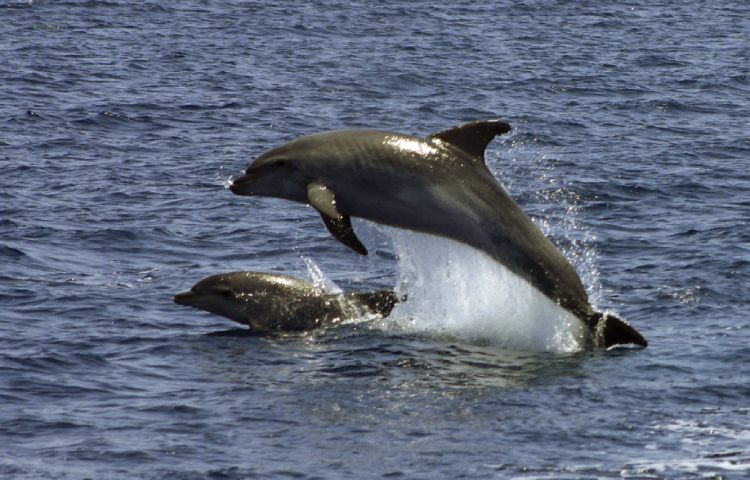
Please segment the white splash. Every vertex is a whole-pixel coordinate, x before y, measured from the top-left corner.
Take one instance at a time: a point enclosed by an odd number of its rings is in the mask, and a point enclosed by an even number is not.
[[[303,256],[302,259],[307,269],[309,275],[315,287],[324,291],[335,294],[343,293],[343,291],[334,281],[329,278],[317,264],[311,258]]]
[[[407,302],[399,303],[385,322],[385,326],[409,331],[451,336],[477,343],[495,345],[514,350],[531,351],[571,352],[581,350],[586,333],[582,322],[485,253],[461,243],[441,237],[404,230],[383,227],[386,234],[392,239],[395,252],[398,257],[398,283],[396,291],[399,296],[407,296]]]

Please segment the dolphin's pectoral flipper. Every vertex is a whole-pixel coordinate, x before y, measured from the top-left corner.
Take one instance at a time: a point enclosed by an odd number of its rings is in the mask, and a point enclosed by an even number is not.
[[[438,140],[449,143],[454,146],[468,153],[472,156],[484,161],[484,152],[488,144],[492,141],[495,136],[509,132],[511,128],[510,124],[501,120],[494,119],[466,123],[428,136],[427,140]]]
[[[320,182],[314,181],[308,184],[307,189],[308,200],[313,207],[323,215],[336,219],[340,219],[344,216],[337,210],[336,205],[335,196],[332,190]]]
[[[320,182],[315,181],[308,184],[307,189],[309,203],[320,213],[324,223],[329,232],[339,241],[361,255],[367,255],[368,251],[354,233],[351,223],[350,217],[339,212],[336,206],[335,195],[332,190]]]
[[[368,253],[366,248],[356,236],[353,230],[349,215],[342,215],[338,218],[333,218],[322,212],[321,211],[321,216],[326,227],[333,236],[342,243],[356,252],[362,255],[367,255]]]

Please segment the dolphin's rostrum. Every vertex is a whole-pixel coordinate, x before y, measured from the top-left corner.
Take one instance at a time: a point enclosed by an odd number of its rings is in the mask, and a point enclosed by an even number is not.
[[[312,205],[321,215],[328,230],[343,243],[359,253],[366,254],[366,250],[354,233],[349,218],[353,216],[392,226],[441,236],[456,240],[483,251],[561,306],[574,314],[587,325],[596,346],[607,347],[618,344],[648,345],[646,340],[630,325],[612,315],[595,311],[589,303],[587,294],[574,268],[499,185],[485,164],[484,151],[495,136],[510,131],[510,124],[500,120],[487,120],[468,123],[422,138],[414,136],[375,130],[333,131],[304,136],[264,153],[249,166],[245,175],[232,183],[230,188],[234,194],[277,197]]]

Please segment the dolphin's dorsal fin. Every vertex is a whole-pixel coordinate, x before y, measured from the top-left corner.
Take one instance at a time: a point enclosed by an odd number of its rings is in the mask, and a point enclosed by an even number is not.
[[[339,241],[361,255],[367,255],[368,251],[354,233],[349,216],[340,213],[336,207],[335,195],[333,191],[320,182],[314,181],[307,186],[308,200],[313,207],[320,213],[324,223],[329,232]]]
[[[496,119],[483,120],[466,123],[457,126],[428,136],[428,140],[438,140],[446,142],[476,158],[484,161],[484,152],[487,146],[493,139],[497,135],[503,134],[511,130],[511,126],[507,122]]]

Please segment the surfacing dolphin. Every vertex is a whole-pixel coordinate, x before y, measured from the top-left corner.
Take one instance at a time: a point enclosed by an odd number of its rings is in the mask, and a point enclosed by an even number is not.
[[[325,292],[309,282],[286,275],[257,272],[242,271],[213,275],[205,278],[194,285],[190,291],[176,294],[173,301],[177,304],[196,308],[228,318],[238,323],[249,326],[254,334],[265,335],[284,332],[303,331],[336,324],[368,313],[387,316],[397,302],[395,294],[389,290],[335,294]]]
[[[353,231],[350,220],[353,216],[396,227],[442,236],[462,242],[483,251],[561,306],[571,312],[587,325],[596,346],[601,348],[621,344],[648,345],[643,336],[627,323],[612,315],[595,311],[589,303],[587,294],[575,269],[501,187],[485,164],[484,151],[495,136],[510,131],[510,124],[500,120],[483,120],[464,124],[423,138],[391,132],[371,130],[332,131],[304,136],[262,154],[247,169],[245,175],[232,183],[229,187],[234,194],[277,197],[311,205],[319,211],[328,230],[340,241],[360,254],[368,253]]]

